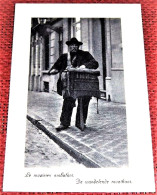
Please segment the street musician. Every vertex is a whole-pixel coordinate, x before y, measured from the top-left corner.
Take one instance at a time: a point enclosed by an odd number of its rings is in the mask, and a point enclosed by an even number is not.
[[[60,131],[66,129],[70,126],[72,113],[73,109],[75,106],[76,97],[72,96],[70,96],[67,92],[66,88],[67,83],[64,81],[67,81],[67,77],[66,70],[75,69],[82,71],[80,70],[93,69],[97,69],[98,67],[98,63],[91,54],[87,51],[80,50],[79,48],[83,43],[79,41],[75,38],[71,38],[70,40],[66,42],[68,49],[69,52],[61,55],[58,59],[50,69],[48,74],[55,74],[59,73],[60,75],[57,85],[57,90],[58,94],[63,96],[64,99],[60,119],[60,125],[55,130]],[[81,97],[81,104],[79,100],[78,103],[76,118],[75,126],[81,129],[80,126],[80,110],[82,106],[83,120],[84,124],[86,124],[87,117],[88,113],[88,108],[89,104],[92,95],[85,94],[87,95]]]

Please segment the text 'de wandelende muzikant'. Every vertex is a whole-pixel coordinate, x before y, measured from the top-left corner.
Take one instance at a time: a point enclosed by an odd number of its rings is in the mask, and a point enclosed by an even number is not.
[[[111,180],[104,178],[106,179],[92,179],[86,180],[78,178],[75,179],[76,184],[132,184],[132,181],[127,179],[125,179]],[[35,174],[35,173],[33,174],[29,172],[28,171],[25,175],[25,177],[30,178],[30,177],[39,178],[53,178],[51,177],[58,178],[75,178],[73,173],[64,173],[64,172],[57,174],[59,173],[55,174],[42,174],[44,173],[40,174]]]

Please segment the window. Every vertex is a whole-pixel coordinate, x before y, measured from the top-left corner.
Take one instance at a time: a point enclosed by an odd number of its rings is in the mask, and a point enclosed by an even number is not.
[[[74,21],[73,25],[74,29],[74,37],[75,37],[79,40],[77,41],[81,41],[81,27],[80,18],[75,18]]]
[[[49,82],[44,82],[44,92],[49,92]]]

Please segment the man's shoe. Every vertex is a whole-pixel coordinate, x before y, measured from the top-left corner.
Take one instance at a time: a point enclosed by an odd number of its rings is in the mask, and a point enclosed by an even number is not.
[[[68,128],[70,126],[65,126],[61,124],[60,126],[56,127],[56,130],[59,131],[63,130]]]

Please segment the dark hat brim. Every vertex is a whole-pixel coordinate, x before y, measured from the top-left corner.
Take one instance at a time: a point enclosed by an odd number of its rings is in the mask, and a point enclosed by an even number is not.
[[[66,43],[68,46],[75,43],[75,44],[80,45],[84,44],[83,43],[78,41],[66,41]]]

